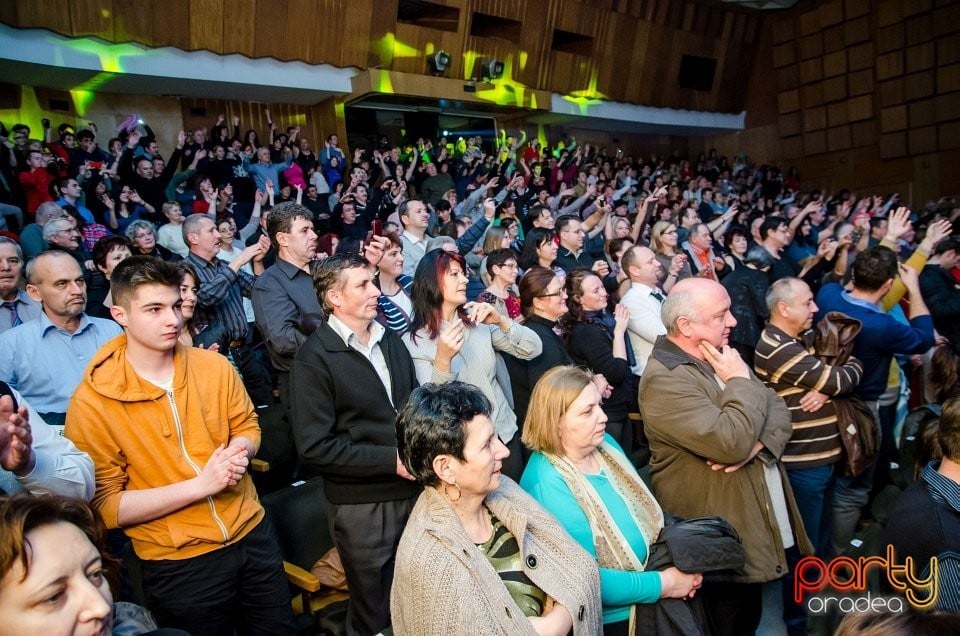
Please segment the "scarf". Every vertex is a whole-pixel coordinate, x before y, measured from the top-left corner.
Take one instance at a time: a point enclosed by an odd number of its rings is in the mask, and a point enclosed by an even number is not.
[[[609,444],[605,442],[592,453],[617,493],[626,505],[641,532],[648,550],[644,562],[639,560],[601,498],[584,474],[567,457],[547,453],[545,456],[559,473],[587,518],[591,529],[599,567],[631,571],[644,571],[649,554],[649,546],[657,539],[664,524],[663,512],[652,494],[623,455]],[[630,634],[634,631],[636,609],[634,605],[630,617]]]

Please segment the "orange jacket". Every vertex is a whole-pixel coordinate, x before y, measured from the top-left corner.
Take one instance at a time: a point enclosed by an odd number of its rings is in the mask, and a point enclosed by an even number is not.
[[[110,529],[118,527],[119,504],[124,491],[154,488],[188,480],[198,475],[215,449],[240,435],[259,446],[260,434],[257,415],[237,373],[224,356],[217,353],[177,345],[174,355],[173,391],[169,393],[138,375],[126,360],[126,335],[122,335],[104,345],[93,358],[67,409],[65,434],[94,460],[96,489],[93,501]],[[259,523],[264,514],[249,474],[236,485],[158,519],[124,528],[138,556],[144,559],[185,559],[204,554],[241,539]]]

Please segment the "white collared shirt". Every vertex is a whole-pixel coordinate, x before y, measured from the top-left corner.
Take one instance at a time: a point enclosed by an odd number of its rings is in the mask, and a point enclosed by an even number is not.
[[[335,316],[331,314],[328,318],[328,324],[347,346],[357,351],[370,361],[381,380],[392,403],[392,382],[389,369],[380,345],[385,333],[384,327],[375,321],[371,321],[368,327],[370,336],[368,344],[364,344],[360,337]]]
[[[635,364],[632,370],[635,375],[640,376],[645,368],[657,337],[666,334],[666,329],[662,321],[661,314],[662,303],[652,295],[653,288],[638,282],[633,282],[630,288],[624,295],[620,302],[630,311],[630,319],[628,325],[628,334],[635,356]]]

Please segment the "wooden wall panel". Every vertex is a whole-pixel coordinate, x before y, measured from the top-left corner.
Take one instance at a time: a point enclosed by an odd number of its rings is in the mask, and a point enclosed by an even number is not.
[[[95,35],[111,42],[130,42],[260,58],[333,64],[338,67],[379,68],[410,73],[426,73],[426,53],[443,48],[453,57],[447,77],[466,77],[465,59],[480,53],[512,61],[510,80],[524,86],[565,94],[580,91],[615,101],[664,107],[729,112],[742,112],[749,78],[743,69],[752,67],[765,18],[759,11],[695,0],[430,0],[459,10],[455,31],[398,23],[398,0],[8,0],[0,3],[0,20],[15,27],[44,27],[66,35]],[[805,22],[802,46],[795,42],[798,31],[791,23],[776,23],[778,42],[788,42],[779,65],[790,66],[801,53],[809,60],[818,57],[836,43],[819,30],[821,23],[834,30],[847,27],[836,10],[828,8]],[[713,91],[701,92],[678,88],[679,62],[686,53],[717,60]],[[519,41],[469,35],[475,11],[521,22]],[[581,54],[552,50],[554,30],[559,29],[594,39]]]

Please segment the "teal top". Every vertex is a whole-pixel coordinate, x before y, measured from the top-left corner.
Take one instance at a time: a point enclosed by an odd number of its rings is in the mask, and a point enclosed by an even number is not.
[[[556,517],[569,534],[589,553],[596,558],[593,536],[587,517],[577,503],[572,493],[558,472],[543,454],[534,451],[520,480],[520,486]],[[606,624],[629,620],[631,606],[638,603],[655,603],[660,597],[662,591],[659,572],[628,571],[600,567],[600,574],[603,621]],[[640,562],[645,561],[647,556],[647,544],[627,506],[603,472],[597,475],[586,475],[589,482],[598,493]],[[604,440],[619,452],[624,453],[611,436],[606,435]]]

